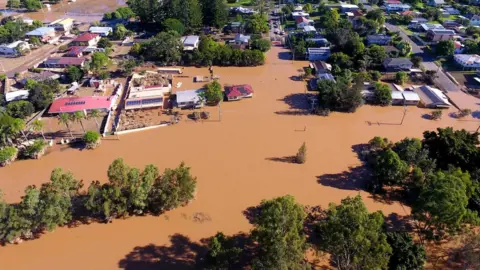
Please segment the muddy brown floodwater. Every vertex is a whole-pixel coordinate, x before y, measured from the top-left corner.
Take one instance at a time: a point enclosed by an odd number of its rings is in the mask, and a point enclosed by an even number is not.
[[[384,136],[396,141],[408,136],[421,136],[423,131],[443,127],[452,126],[473,131],[480,125],[477,120],[459,121],[445,115],[441,121],[431,121],[421,117],[430,111],[413,107],[409,108],[403,125],[398,125],[404,112],[402,107],[378,107],[364,106],[354,114],[333,113],[328,117],[294,115],[295,109],[305,107],[304,84],[290,79],[307,63],[281,60],[289,54],[281,48],[271,48],[265,66],[252,68],[215,68],[214,73],[221,75],[221,83],[250,83],[255,91],[254,99],[222,104],[222,120],[199,123],[185,121],[175,126],[120,136],[120,140],[106,138],[100,148],[93,151],[82,151],[75,149],[53,152],[40,160],[20,161],[0,170],[0,186],[9,202],[18,201],[27,185],[39,185],[48,180],[52,169],[60,167],[70,171],[87,184],[93,180],[106,181],[106,168],[115,158],[122,157],[132,166],[142,167],[151,163],[163,168],[176,166],[182,161],[192,168],[192,173],[198,177],[197,199],[187,206],[167,213],[159,217],[135,217],[124,220],[116,220],[111,224],[99,224],[83,225],[76,228],[60,228],[35,240],[0,248],[1,269],[116,269],[121,266],[127,269],[149,269],[147,261],[155,261],[149,253],[155,250],[148,245],[171,246],[169,237],[177,234],[187,237],[191,243],[180,237],[176,237],[176,257],[187,260],[183,248],[221,231],[230,234],[249,231],[251,226],[242,213],[247,207],[258,205],[261,200],[288,194],[294,195],[301,204],[326,206],[331,202],[337,203],[347,196],[361,195],[370,211],[382,210],[385,215],[396,213],[401,216],[410,212],[398,203],[387,204],[373,200],[371,195],[359,189],[360,183],[353,181],[359,161],[351,146],[366,142],[374,136]],[[282,162],[283,157],[294,155],[303,142],[307,143],[308,155],[306,164],[300,165]],[[175,258],[155,262],[158,269],[184,269],[185,264]],[[191,76],[206,73],[206,69],[185,68],[185,74]],[[196,213],[205,216],[206,222],[197,222],[194,217]],[[130,261],[119,264],[128,254]]]

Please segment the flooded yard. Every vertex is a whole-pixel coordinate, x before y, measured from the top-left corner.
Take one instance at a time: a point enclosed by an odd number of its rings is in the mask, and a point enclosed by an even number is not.
[[[384,215],[409,215],[409,209],[395,202],[388,203],[376,201],[370,194],[364,191],[358,174],[360,162],[354,150],[357,145],[365,143],[375,136],[383,136],[395,141],[405,137],[422,136],[423,131],[450,126],[475,131],[479,124],[479,119],[458,120],[445,115],[441,121],[426,120],[423,116],[431,111],[414,107],[408,108],[404,122],[400,125],[404,111],[403,107],[381,107],[363,106],[355,114],[333,113],[328,117],[301,114],[308,106],[303,82],[289,79],[298,75],[298,69],[307,66],[308,62],[295,62],[279,59],[286,50],[275,47],[268,53],[266,66],[251,68],[214,68],[215,75],[219,75],[221,84],[251,84],[255,92],[253,99],[222,103],[221,121],[194,122],[184,119],[177,125],[141,132],[105,138],[101,147],[93,151],[70,149],[52,152],[39,160],[18,161],[8,167],[0,169],[0,186],[8,202],[18,201],[28,185],[46,183],[52,169],[60,167],[71,172],[86,183],[95,180],[105,182],[107,166],[115,159],[121,157],[131,166],[142,167],[148,164],[155,164],[161,169],[174,167],[183,161],[192,168],[193,175],[197,176],[197,199],[187,206],[168,212],[161,216],[134,217],[124,220],[114,220],[112,224],[98,224],[82,225],[76,228],[60,228],[36,240],[0,248],[2,269],[136,269],[190,269],[188,262],[190,253],[201,252],[199,241],[220,231],[230,234],[248,231],[251,227],[243,212],[249,207],[257,205],[264,199],[290,194],[303,204],[327,207],[330,202],[338,203],[345,197],[360,194],[371,211],[382,210]],[[307,146],[307,163],[302,165],[285,162],[286,158],[294,155],[304,141]],[[190,76],[208,74],[207,69],[185,68],[184,73]],[[196,87],[186,77],[184,89]]]

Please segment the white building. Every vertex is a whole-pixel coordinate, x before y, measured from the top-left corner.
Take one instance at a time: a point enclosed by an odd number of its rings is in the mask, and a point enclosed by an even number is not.
[[[456,63],[460,65],[464,68],[480,68],[480,56],[476,54],[458,54],[453,56]]]
[[[176,92],[176,103],[178,108],[199,108],[204,106],[204,102],[200,96],[200,94],[204,92],[204,89],[198,89],[196,90],[190,90],[180,91]]]
[[[112,27],[93,27],[95,26],[89,28],[89,30],[90,33],[98,34],[103,37],[105,37],[111,34],[113,31]]]
[[[407,105],[413,105],[417,106],[420,101],[420,98],[418,94],[416,92],[408,91],[403,91],[402,94],[404,98],[404,104]]]
[[[391,94],[392,99],[391,104],[394,105],[403,105],[404,103],[404,96],[403,96],[401,91],[392,91]]]
[[[59,19],[49,24],[48,26],[53,28],[57,31],[68,32],[71,30],[73,26],[74,20],[70,18],[66,18],[64,19]]]
[[[0,55],[11,56],[15,56],[19,55],[20,51],[19,53],[18,49],[22,50],[26,50],[30,49],[30,47],[28,43],[23,41],[18,41],[8,44],[4,44],[0,45]]]
[[[198,47],[200,39],[199,36],[195,36],[191,35],[192,36],[186,36],[181,38],[181,41],[183,44],[184,51],[192,51]]]
[[[323,47],[319,48],[308,48],[307,51],[308,60],[311,61],[322,61],[327,60],[330,55],[331,52],[330,47]]]
[[[300,17],[304,17],[308,19],[310,16],[310,14],[302,11],[298,11],[296,12],[292,12],[292,14],[291,15],[294,20],[295,20]]]
[[[316,33],[316,29],[315,27],[310,25],[307,25],[303,27],[303,32],[306,33]]]
[[[420,98],[421,102],[425,107],[430,108],[446,108],[450,107],[450,104],[448,100],[448,97],[445,96],[441,90],[434,88],[425,85],[420,87],[414,88],[414,90],[418,95]]]

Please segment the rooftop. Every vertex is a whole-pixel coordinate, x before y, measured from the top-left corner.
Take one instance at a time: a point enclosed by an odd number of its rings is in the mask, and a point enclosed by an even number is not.
[[[199,94],[205,91],[203,90],[205,89],[197,89],[195,90],[191,90],[177,91],[176,94],[176,99],[177,103],[188,102],[199,102],[200,100]]]
[[[53,25],[57,24],[62,25],[68,25],[73,24],[74,20],[75,19],[69,18],[63,18],[65,19],[60,19],[56,20],[49,24],[49,25]]]
[[[89,32],[94,33],[105,33],[113,31],[112,27],[99,27],[93,26],[89,28]]]
[[[225,95],[228,97],[234,97],[245,96],[249,95],[253,93],[253,90],[251,86],[246,84],[245,85],[241,85],[225,86]]]
[[[55,32],[55,28],[51,27],[41,27],[27,33],[25,34],[28,36],[42,36],[50,33]]]
[[[87,42],[98,37],[98,34],[94,33],[84,33],[80,35],[75,39],[74,38],[73,42]]]
[[[61,113],[70,113],[78,111],[97,109],[110,109],[112,102],[112,98],[109,96],[88,96],[84,97],[71,97],[61,98],[53,101],[53,102],[49,109],[48,113],[52,114]]]
[[[16,41],[8,44],[4,44],[0,45],[0,47],[7,47],[12,49],[15,48],[19,45],[26,42],[22,41]]]
[[[383,64],[389,66],[407,65],[413,65],[411,61],[407,58],[388,58],[384,60]]]
[[[468,64],[480,64],[480,56],[476,54],[458,54],[454,56],[455,60]]]
[[[449,106],[450,104],[447,97],[445,96],[441,90],[424,85],[425,86],[418,87],[413,89],[418,95],[424,104],[428,106],[430,105],[439,106]]]

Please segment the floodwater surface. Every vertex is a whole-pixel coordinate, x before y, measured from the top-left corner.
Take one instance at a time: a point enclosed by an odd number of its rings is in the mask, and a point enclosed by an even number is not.
[[[251,226],[242,213],[249,207],[258,205],[263,200],[291,193],[301,204],[328,206],[330,202],[338,203],[345,197],[360,194],[371,211],[381,210],[386,216],[395,213],[401,216],[409,213],[409,209],[397,203],[387,203],[376,201],[362,189],[356,173],[360,162],[353,150],[356,145],[365,143],[374,136],[384,136],[396,141],[408,136],[420,137],[423,131],[450,126],[474,131],[480,125],[476,119],[461,121],[449,117],[446,111],[441,121],[426,120],[423,116],[431,111],[413,107],[408,108],[404,122],[400,125],[404,111],[403,107],[363,107],[353,114],[333,113],[328,117],[297,114],[299,110],[307,108],[304,84],[293,79],[307,63],[284,60],[288,54],[283,48],[273,48],[268,54],[266,66],[251,68],[214,68],[222,83],[236,84],[247,83],[253,86],[255,93],[254,99],[223,103],[220,122],[214,114],[213,120],[200,123],[184,120],[179,125],[120,136],[120,140],[106,138],[100,148],[93,151],[69,150],[53,152],[39,160],[18,161],[0,171],[0,186],[9,202],[18,202],[26,186],[46,182],[52,169],[59,167],[70,171],[87,185],[93,180],[106,181],[106,169],[115,158],[123,157],[130,166],[141,167],[151,163],[163,169],[174,167],[184,160],[198,180],[197,198],[187,206],[168,212],[161,216],[134,217],[124,220],[116,220],[109,224],[82,225],[76,228],[60,228],[35,240],[0,248],[1,269],[32,269],[151,269],[154,265],[158,269],[188,269],[189,253],[199,250],[199,241],[220,231],[229,234],[249,231]],[[304,141],[307,146],[307,162],[301,165],[284,162],[294,155]],[[206,73],[206,69],[185,68],[185,75],[192,76]],[[195,216],[203,217],[202,223]]]

